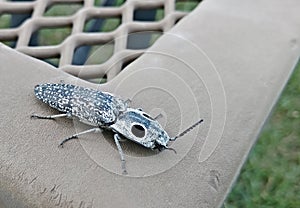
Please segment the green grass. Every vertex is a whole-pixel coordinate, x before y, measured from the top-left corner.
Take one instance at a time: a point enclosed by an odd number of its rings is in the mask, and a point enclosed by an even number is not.
[[[225,208],[238,207],[270,207],[282,208],[287,207],[292,208],[296,208],[300,207],[300,65],[299,63],[279,100],[279,101],[270,119],[263,130],[259,139],[242,170],[240,175],[232,191],[229,195],[224,205]]]
[[[118,28],[121,23],[121,17],[110,17],[106,18],[99,18],[99,20],[101,19],[105,20],[103,24],[103,27],[98,29],[99,30],[95,32],[109,32],[113,31]],[[84,28],[84,32],[89,32],[89,30],[97,19],[91,19],[87,21],[86,22]]]
[[[61,27],[59,28],[43,28],[38,31],[38,42],[40,46],[44,46],[57,45],[61,43],[66,38],[71,34],[71,27]]]
[[[10,24],[11,15],[9,14],[5,14],[1,15],[0,13],[0,29],[4,29],[9,28]]]
[[[179,1],[180,0],[176,1],[175,8],[175,9],[179,11],[183,11],[187,12],[191,11],[198,5],[200,1],[185,1],[183,0]]]
[[[117,0],[114,5],[111,6],[115,6],[118,7],[125,3],[125,0]],[[103,4],[103,0],[95,0],[94,5],[97,6],[101,6]]]
[[[74,3],[68,4],[55,4],[49,7],[44,14],[44,16],[48,17],[59,16],[69,16],[75,14],[79,9],[83,7],[83,5],[82,4]]]

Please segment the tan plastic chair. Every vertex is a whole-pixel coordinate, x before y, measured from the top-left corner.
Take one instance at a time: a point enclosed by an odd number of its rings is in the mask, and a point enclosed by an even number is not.
[[[202,3],[191,13],[165,34],[139,58],[106,84],[97,85],[78,79],[43,62],[18,52],[1,44],[0,49],[1,125],[0,134],[0,204],[5,207],[177,207],[220,207],[247,156],[272,108],[299,58],[300,51],[299,46],[300,30],[299,1],[294,0],[287,3],[278,0],[272,1],[263,0],[258,2],[233,0],[227,1],[210,0]],[[46,115],[58,113],[39,101],[34,96],[33,89],[36,84],[48,82],[64,82],[94,88],[113,93],[122,97],[132,99],[132,106],[142,108],[152,114],[162,113],[164,117],[159,120],[172,137],[201,117],[205,123],[172,144],[177,152],[165,151],[157,154],[129,142],[122,143],[126,155],[128,176],[122,175],[119,158],[111,133],[83,135],[79,140],[70,142],[62,149],[57,147],[62,139],[89,127],[68,119],[46,120],[30,120],[32,112]]]

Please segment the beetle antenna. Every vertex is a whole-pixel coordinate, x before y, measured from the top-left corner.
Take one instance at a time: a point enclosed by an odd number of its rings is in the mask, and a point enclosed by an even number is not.
[[[182,132],[176,136],[171,138],[171,139],[169,140],[174,141],[178,138],[181,137],[190,131],[197,126],[203,122],[203,119],[201,119],[194,124]]]

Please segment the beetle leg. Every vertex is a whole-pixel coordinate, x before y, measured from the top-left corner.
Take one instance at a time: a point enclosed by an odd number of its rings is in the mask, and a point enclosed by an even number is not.
[[[131,99],[127,99],[125,102],[126,105],[129,106],[131,106],[129,105],[133,102],[132,101]]]
[[[69,137],[63,140],[59,145],[59,147],[63,147],[63,144],[70,140],[74,139],[78,139],[78,136],[88,133],[92,133],[93,132],[95,133],[102,132],[102,128],[101,130],[98,126],[97,128],[88,129],[88,130],[81,132],[80,132]]]
[[[32,113],[31,118],[44,119],[53,119],[63,117],[70,117],[72,116],[68,113],[63,114],[51,115],[45,116],[33,114]]]
[[[120,139],[119,135],[116,133],[115,135],[114,133],[114,138],[116,145],[118,149],[119,155],[120,153],[121,164],[123,172],[123,174],[127,174],[126,166],[126,162],[125,160],[123,151],[119,141]]]
[[[152,119],[156,120],[163,117],[164,116],[160,113]]]

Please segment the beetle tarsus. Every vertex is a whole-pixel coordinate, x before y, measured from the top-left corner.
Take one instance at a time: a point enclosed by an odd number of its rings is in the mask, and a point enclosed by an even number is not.
[[[177,153],[177,151],[173,148],[168,147],[168,148],[165,149],[173,151],[176,155]]]
[[[127,175],[128,173],[126,169],[126,161],[124,160],[122,160],[122,164],[121,164],[123,172],[122,173],[123,175]]]
[[[121,166],[123,171],[123,175],[126,175],[127,173],[126,166],[126,162],[125,160],[123,151],[119,141],[120,139],[120,138],[118,134],[115,134],[114,137],[115,142],[120,156],[121,162]]]
[[[47,119],[54,120],[55,118],[66,117],[70,117],[70,115],[66,113],[65,114],[51,115],[45,116],[33,114],[32,113],[31,118],[40,119]]]
[[[55,119],[49,116],[42,116],[34,114],[32,114],[30,118],[33,119],[46,119],[53,120]]]
[[[163,117],[164,116],[160,113],[152,119],[156,120]]]
[[[59,147],[63,148],[63,146],[66,142],[71,140],[74,139],[78,139],[78,136],[76,135],[72,135],[72,136],[65,139],[59,144]]]
[[[63,144],[70,140],[74,139],[78,139],[78,136],[81,135],[88,133],[95,132],[95,133],[103,131],[99,128],[101,127],[97,127],[97,128],[88,129],[88,130],[81,132],[80,132],[69,137],[65,139],[60,143],[59,147],[63,147]]]

